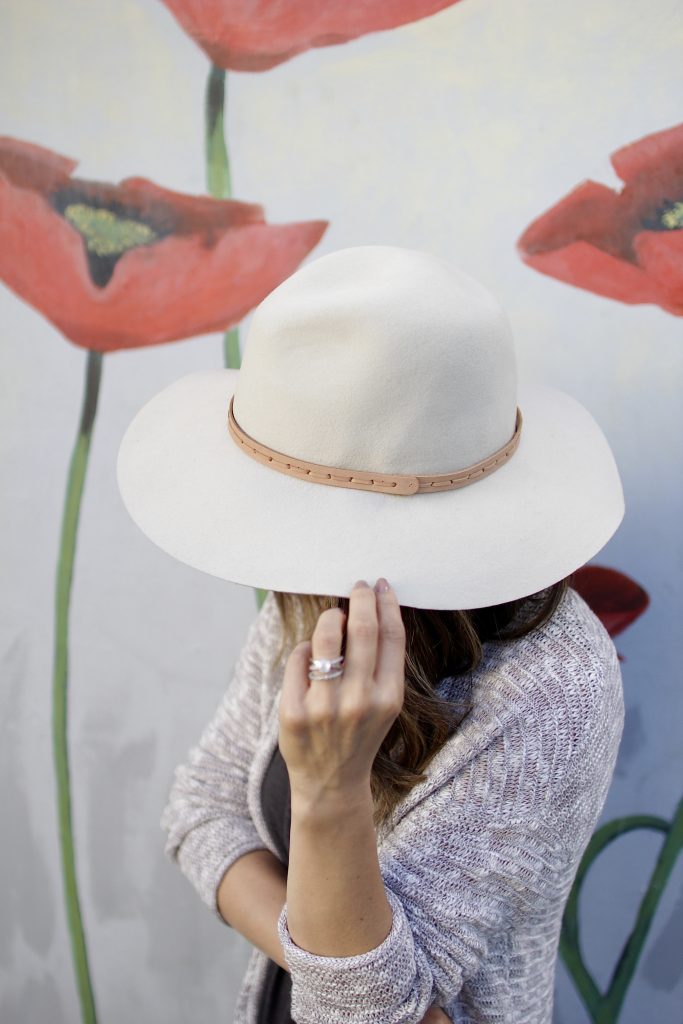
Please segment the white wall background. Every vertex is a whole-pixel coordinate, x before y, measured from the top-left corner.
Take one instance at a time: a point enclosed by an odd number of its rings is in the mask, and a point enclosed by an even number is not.
[[[513,244],[528,223],[586,177],[618,185],[607,158],[615,148],[681,121],[683,23],[674,0],[582,0],[560,5],[536,0],[466,0],[422,22],[302,55],[264,74],[229,73],[228,133],[236,198],[264,203],[270,222],[328,218],[331,226],[312,256],[351,244],[384,243],[431,249],[494,289],[509,310],[516,336],[521,379],[537,377],[571,392],[587,405],[610,439],[622,472],[628,510],[619,531],[596,561],[632,575],[651,594],[651,608],[616,643],[623,655],[627,718],[620,758],[603,819],[639,812],[672,816],[681,788],[681,551],[682,320],[652,306],[624,306],[541,275],[520,263]],[[107,355],[82,507],[72,600],[69,716],[73,813],[84,920],[100,1021],[228,1022],[250,946],[211,917],[185,879],[163,858],[159,819],[176,763],[183,759],[221,698],[256,607],[253,591],[196,572],[170,559],[143,537],[123,509],[115,483],[115,456],[124,428],[148,397],[187,371],[222,365],[221,335]],[[85,355],[7,289],[0,289],[1,359],[0,449],[2,602],[0,622],[0,1019],[5,1024],[65,1024],[79,1019],[62,894],[51,739],[51,690],[54,582],[66,474],[80,411]],[[79,159],[76,175],[109,181],[140,174],[172,189],[204,193],[203,100],[208,61],[157,0],[5,0],[0,10],[0,131]],[[642,834],[624,838],[606,853],[588,880],[581,908],[585,958],[605,987],[659,849],[660,837]],[[681,1019],[681,863],[677,864],[619,1021]],[[556,1023],[582,1024],[588,1017],[558,961]]]

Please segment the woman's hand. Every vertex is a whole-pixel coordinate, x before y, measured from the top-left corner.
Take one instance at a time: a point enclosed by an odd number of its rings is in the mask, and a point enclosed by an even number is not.
[[[335,802],[367,797],[372,765],[381,743],[401,709],[404,697],[405,630],[396,596],[391,588],[377,592],[360,580],[351,592],[347,624],[344,612],[337,608],[326,609],[319,617],[311,641],[303,641],[292,650],[286,664],[279,713],[279,747],[287,766],[293,799],[333,806]],[[344,673],[335,679],[308,681],[308,666],[310,657],[330,659],[340,656],[345,624],[346,630]]]

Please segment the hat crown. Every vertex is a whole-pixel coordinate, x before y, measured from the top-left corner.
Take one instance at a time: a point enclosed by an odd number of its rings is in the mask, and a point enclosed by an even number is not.
[[[517,401],[517,376],[513,337],[508,319],[498,300],[482,284],[430,253],[387,246],[364,246],[337,250],[302,267],[271,292],[254,312],[234,393],[234,414],[242,429],[260,443],[295,458],[335,467],[398,474],[438,474],[461,470],[487,457],[506,443],[514,432]]]

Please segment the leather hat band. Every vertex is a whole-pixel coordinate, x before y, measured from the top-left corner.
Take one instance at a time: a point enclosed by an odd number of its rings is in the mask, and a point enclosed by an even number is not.
[[[233,409],[234,393],[230,400],[228,412],[228,427],[233,440],[249,455],[257,461],[281,472],[318,483],[399,495],[410,495],[418,493],[429,493],[463,487],[492,473],[507,461],[519,444],[522,425],[522,411],[518,406],[514,434],[505,445],[478,463],[454,473],[447,473],[434,476],[403,474],[386,474],[333,467],[293,458],[262,444],[243,431],[235,419]]]

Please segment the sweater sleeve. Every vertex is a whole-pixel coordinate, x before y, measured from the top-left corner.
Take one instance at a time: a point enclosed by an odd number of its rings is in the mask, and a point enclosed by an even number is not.
[[[174,779],[159,825],[168,833],[164,852],[182,871],[195,888],[203,901],[222,923],[228,924],[219,912],[217,898],[218,888],[226,871],[242,854],[265,846],[251,819],[247,802],[248,771],[261,735],[261,707],[264,679],[274,642],[278,635],[279,610],[271,590],[250,627],[226,692],[195,746],[190,749],[186,761],[175,768]]]
[[[418,1024],[432,1003],[445,1007],[454,1001],[464,982],[497,947],[505,947],[506,936],[518,913],[535,912],[544,899],[555,897],[558,874],[558,852],[555,834],[541,820],[496,813],[492,805],[476,806],[468,797],[468,787],[479,785],[493,750],[489,749],[453,781],[432,792],[400,821],[379,851],[380,868],[393,917],[390,932],[379,946],[365,953],[347,957],[319,956],[296,945],[288,930],[286,902],[278,919],[278,932],[292,980],[292,1018],[301,1024]]]
[[[512,968],[512,951],[524,958],[531,971],[558,939],[559,920],[580,855],[586,844],[611,773],[618,732],[617,707],[619,677],[614,655],[608,701],[602,699],[601,669],[587,672],[559,646],[556,655],[515,672],[506,670],[491,679],[491,693],[453,741],[450,775],[407,811],[378,847],[378,861],[392,915],[392,928],[378,947],[347,958],[314,954],[298,946],[289,934],[286,902],[276,925],[292,980],[292,1018],[301,1024],[418,1024],[432,1003],[447,1008],[456,1003],[463,984],[488,966],[500,981]],[[612,738],[601,764],[588,763],[581,750],[590,749],[603,732]],[[507,1005],[511,986],[503,984],[496,993],[501,1020],[518,1019],[519,1007]],[[602,788],[597,802],[590,796],[599,778]]]

